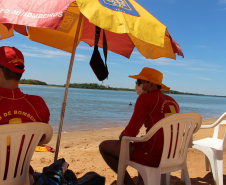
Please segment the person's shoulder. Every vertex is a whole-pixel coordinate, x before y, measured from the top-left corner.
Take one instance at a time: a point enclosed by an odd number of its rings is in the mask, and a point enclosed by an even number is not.
[[[149,95],[149,93],[145,93],[147,92],[140,94],[138,97],[138,99],[144,99],[148,97]]]
[[[28,98],[37,99],[43,99],[41,96],[35,95],[26,94],[27,99]]]
[[[175,100],[174,99],[174,98],[167,94],[163,93],[163,95],[169,99]]]
[[[155,91],[148,92],[147,91],[146,96],[151,96],[149,97],[158,96],[160,94],[162,94],[162,91],[160,90],[153,90]]]
[[[43,98],[39,96],[35,95],[32,95],[26,94],[25,98],[30,101],[33,102],[41,103],[45,102]]]
[[[172,97],[166,94],[164,94],[165,98],[166,99],[172,101],[173,101],[178,104],[176,100]]]
[[[157,96],[152,92],[146,92],[141,94],[140,94],[138,98],[137,99],[138,102],[148,102],[148,101],[153,99],[153,97]]]

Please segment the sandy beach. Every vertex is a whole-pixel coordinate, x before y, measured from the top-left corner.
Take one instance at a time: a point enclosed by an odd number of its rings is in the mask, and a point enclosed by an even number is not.
[[[69,163],[69,167],[76,175],[79,178],[88,172],[93,171],[105,177],[106,177],[106,185],[116,185],[116,181],[117,175],[106,165],[99,152],[99,144],[104,140],[114,139],[118,139],[119,135],[123,129],[123,127],[116,127],[114,128],[105,129],[97,130],[90,130],[86,131],[74,132],[62,133],[61,141],[60,146],[60,150],[58,158],[64,158]],[[191,180],[191,185],[212,185],[214,184],[211,172],[205,171],[204,160],[204,154],[197,150],[193,149],[189,149],[187,159],[188,169]],[[54,158],[54,154],[49,152],[35,152],[32,158],[31,164],[36,172],[41,172],[44,166],[49,166],[53,162]],[[213,129],[202,129],[194,134],[194,140],[196,140],[207,137],[211,137],[213,133]],[[183,185],[184,183],[180,181],[180,171],[171,173],[171,185]],[[54,134],[52,140],[47,144],[55,148],[56,145],[57,135],[58,134]],[[134,179],[135,182],[137,180],[137,173],[134,169],[130,168],[128,170],[131,175]],[[226,155],[224,155],[224,165],[223,169],[224,177],[224,183],[226,183]],[[209,124],[213,123],[217,119],[205,119],[202,124]],[[220,138],[223,138],[226,126],[221,126],[220,133]],[[141,135],[143,131],[142,129]]]

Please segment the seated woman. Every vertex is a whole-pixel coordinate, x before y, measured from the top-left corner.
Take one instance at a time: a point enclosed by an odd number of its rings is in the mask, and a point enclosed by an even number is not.
[[[102,142],[99,146],[100,152],[103,158],[108,165],[117,173],[118,164],[120,151],[121,139],[124,136],[129,136],[133,137],[137,136],[143,124],[146,128],[147,133],[158,121],[167,116],[175,113],[179,113],[179,106],[175,100],[171,97],[167,95],[163,94],[162,90],[168,91],[170,88],[162,84],[163,77],[162,73],[156,70],[151,68],[145,67],[138,75],[128,76],[132,78],[137,79],[135,88],[138,95],[133,114],[128,124],[119,137],[119,140],[107,140]],[[130,156],[132,160],[138,163],[151,166],[158,167],[160,162],[163,146],[163,130],[159,130],[151,139],[145,142],[139,143],[130,143]],[[126,171],[124,182],[127,185],[133,185],[135,184],[128,173]],[[138,183],[142,184],[143,183],[140,177]]]

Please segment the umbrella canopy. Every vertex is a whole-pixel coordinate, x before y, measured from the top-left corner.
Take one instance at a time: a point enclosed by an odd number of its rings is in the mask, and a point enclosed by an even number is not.
[[[95,25],[105,30],[108,44],[108,50],[122,55],[129,58],[135,46],[141,54],[147,58],[155,59],[161,57],[176,59],[176,54],[183,56],[180,46],[174,41],[168,32],[165,25],[164,25],[137,3],[133,0],[124,0],[120,1],[116,0],[76,0],[78,1],[68,0],[63,1],[55,0],[42,0],[30,2],[29,0],[22,1],[18,0],[11,1],[7,0],[2,0],[0,3],[0,23],[7,23],[14,24],[14,29],[20,33],[28,36],[30,40],[31,40],[69,52],[73,52],[73,43],[76,31],[78,27],[78,18],[81,13],[84,15],[80,29],[80,34],[78,40],[78,44],[81,40],[92,46],[94,45]],[[18,25],[27,25],[27,33],[26,29]],[[12,36],[12,31],[10,30],[8,37]],[[4,33],[1,33],[2,38],[6,37]],[[100,47],[102,44],[102,38],[100,38]]]
[[[106,37],[109,50],[129,58],[135,46],[141,54],[147,58],[154,59],[164,57],[176,59],[176,53],[183,57],[183,54],[179,44],[174,41],[164,25],[137,3],[133,0],[45,0],[32,1],[28,0],[0,0],[0,40],[13,36],[14,30],[26,36],[31,40],[72,53],[69,68],[64,97],[61,114],[61,120],[58,133],[58,137],[56,147],[55,160],[57,160],[58,153],[67,97],[71,74],[76,48],[81,40],[92,46],[94,45],[95,35],[95,25],[105,30]],[[102,47],[103,39],[102,34],[99,43],[99,47]]]

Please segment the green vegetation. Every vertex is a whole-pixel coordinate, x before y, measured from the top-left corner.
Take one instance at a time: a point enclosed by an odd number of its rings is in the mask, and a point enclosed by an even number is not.
[[[135,91],[135,89],[121,88],[116,88],[108,86],[100,85],[96,83],[83,83],[81,84],[77,83],[73,83],[68,86],[71,88],[80,88],[91,89],[108,90],[126,91]],[[170,91],[163,91],[163,93],[168,94],[180,94],[193,95],[197,95],[206,96],[203,94],[187,93],[185,93],[173,90],[168,90]],[[65,85],[64,86],[65,88]]]
[[[93,89],[108,90],[112,90],[127,91],[134,91],[134,89],[122,88],[116,88],[108,86],[100,85],[96,83],[84,83],[80,84],[76,83],[73,83],[69,85],[69,87],[74,88],[78,88]]]
[[[117,88],[108,86],[100,85],[96,83],[70,83],[69,86],[71,88],[78,88],[91,89],[108,90],[125,91],[135,91],[135,89],[123,88]],[[51,84],[51,85],[44,82],[37,80],[27,79],[23,79],[18,83],[22,84],[39,85],[53,86],[60,87],[65,87],[65,83],[64,85],[57,85]],[[175,90],[171,90],[169,91],[163,91],[163,93],[168,94],[178,94],[202,96],[211,96],[222,97],[226,97],[226,96],[224,96],[208,95],[192,93],[176,91]]]
[[[39,85],[47,85],[47,83],[37,80],[27,79],[21,79],[19,82],[19,84],[26,84]]]

